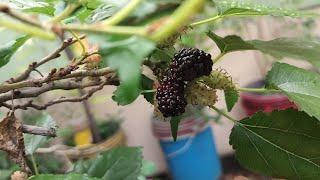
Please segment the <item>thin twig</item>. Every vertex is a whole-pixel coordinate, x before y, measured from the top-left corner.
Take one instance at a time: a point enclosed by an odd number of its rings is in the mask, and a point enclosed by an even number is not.
[[[92,135],[92,139],[93,143],[96,143],[101,141],[102,139],[94,116],[91,110],[90,105],[88,101],[85,100],[81,102],[84,108],[86,117],[88,121],[90,129]],[[84,60],[92,54],[92,55],[97,52],[89,53],[87,53],[83,45],[83,47],[83,54],[82,58],[78,60],[75,64],[75,66],[77,66],[83,63]],[[69,60],[72,61],[73,57],[74,59],[74,54],[72,50],[68,47],[65,50]],[[78,93],[79,92],[81,96],[85,96],[85,93],[83,89],[78,89]],[[60,39],[63,39],[63,34],[59,35]],[[78,38],[79,43],[83,44],[82,43]],[[77,35],[74,36],[77,37]]]
[[[35,69],[33,70],[38,73],[41,77],[45,77],[44,76],[39,70]]]
[[[43,28],[42,24],[38,21],[31,17],[25,14],[20,13],[12,10],[8,5],[4,4],[0,4],[0,11],[16,19],[22,21],[20,22],[28,23],[28,24],[42,28]]]
[[[223,52],[217,56],[213,61],[213,63],[217,63],[221,58],[222,60],[222,58],[226,53]]]
[[[69,32],[70,32],[75,39],[77,39],[77,41],[80,45],[82,49],[82,51],[81,55],[84,56],[86,55],[86,48],[82,41],[81,40],[76,33],[70,30]]]
[[[22,81],[28,78],[31,72],[33,71],[40,66],[50,61],[51,60],[58,58],[63,50],[78,41],[74,38],[70,38],[65,40],[64,40],[60,47],[58,48],[53,52],[42,59],[38,62],[34,62],[30,64],[28,68],[21,74],[15,78],[13,78],[7,81],[9,83],[13,83]],[[85,36],[83,35],[78,38],[82,39],[86,37]]]
[[[24,133],[38,135],[52,137],[56,137],[56,129],[54,128],[47,128],[41,127],[30,125],[23,125],[23,127],[22,128]]]
[[[53,74],[51,73],[46,77],[35,79],[23,81],[11,84],[6,84],[0,85],[0,93],[2,93],[22,88],[31,87],[38,87],[43,85],[43,84],[51,82],[65,79],[85,77],[95,77],[104,76],[108,74],[113,73],[112,69],[108,67],[100,69],[87,71],[79,71],[69,74],[69,70],[67,69],[62,69],[59,71],[51,71],[55,73]]]
[[[36,97],[46,92],[59,89],[65,90],[82,89],[88,87],[90,87],[100,85],[101,82],[96,81],[82,82],[73,81],[67,80],[69,81],[65,81],[51,82],[42,86],[38,88],[32,88],[24,90],[12,92],[8,92],[0,94],[0,106],[3,106],[3,102],[5,102],[11,100],[11,98],[16,99],[20,99],[27,98]],[[117,78],[113,77],[108,79],[108,84],[106,85],[118,85],[119,83]]]
[[[87,100],[83,100],[82,103],[83,106],[85,111],[86,118],[87,118],[91,133],[92,137],[92,143],[97,143],[101,142],[102,138],[100,134],[100,132],[96,122],[96,120],[90,106],[89,102]],[[79,90],[82,96],[84,96],[84,94],[83,90]]]
[[[233,123],[238,124],[239,122],[237,120],[230,116],[226,113],[223,111],[219,109],[214,106],[210,106],[210,108],[214,110],[219,114],[225,117],[233,122]]]
[[[20,109],[25,110],[29,108],[33,108],[37,110],[44,110],[51,106],[58,104],[60,104],[66,102],[80,102],[88,99],[95,93],[100,90],[106,85],[108,84],[108,80],[104,80],[98,87],[90,89],[89,91],[80,97],[72,98],[68,98],[62,97],[58,99],[54,100],[48,102],[43,105],[40,105],[34,104],[32,100],[31,100],[24,104],[14,106],[14,109]],[[5,106],[9,108],[10,105],[3,103]]]

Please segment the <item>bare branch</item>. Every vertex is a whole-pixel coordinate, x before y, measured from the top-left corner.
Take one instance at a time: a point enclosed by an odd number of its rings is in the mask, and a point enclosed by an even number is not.
[[[15,78],[13,78],[7,81],[10,84],[22,81],[28,78],[31,72],[33,71],[40,66],[50,61],[51,60],[58,58],[63,50],[78,41],[74,38],[70,38],[65,40],[64,40],[60,47],[58,48],[53,52],[42,59],[41,58],[40,62],[35,62],[31,63],[27,69],[21,74]],[[84,34],[83,36],[78,37],[81,39],[85,38]]]
[[[54,81],[72,78],[89,77],[96,77],[108,75],[108,74],[113,73],[113,69],[112,71],[111,68],[107,67],[108,68],[104,68],[95,70],[83,71],[78,71],[70,74],[66,74],[69,73],[68,69],[63,69],[57,72],[56,72],[55,68],[48,76],[43,78],[37,79],[28,80],[10,84],[6,84],[0,85],[0,93],[8,92],[9,91],[27,87],[37,87],[41,86],[45,83],[48,83]]]
[[[22,128],[24,133],[37,135],[53,137],[56,137],[56,129],[54,128],[47,128],[35,126],[29,125],[23,125],[23,127]]]
[[[11,92],[12,91],[1,94],[0,95],[0,106],[4,106],[2,103],[12,99],[18,99],[36,97],[46,92],[59,89],[66,90],[78,89],[82,89],[87,87],[96,86],[101,84],[101,82],[97,81],[82,82],[72,81],[69,80],[67,81],[51,82],[42,86],[38,88],[32,88],[24,90]],[[108,81],[107,85],[117,85],[119,84],[118,80],[114,77],[108,79]]]
[[[29,108],[33,108],[37,110],[44,110],[48,108],[49,106],[53,106],[53,105],[62,103],[67,102],[80,102],[90,98],[93,94],[102,89],[103,89],[104,86],[108,84],[108,80],[104,80],[99,86],[91,89],[86,93],[80,97],[72,98],[68,98],[62,97],[58,99],[50,101],[43,105],[40,105],[34,104],[32,100],[31,100],[24,104],[14,106],[13,108],[12,105],[6,103],[2,103],[3,106],[9,109],[19,109],[26,110]]]
[[[22,22],[27,23],[31,25],[37,26],[38,27],[43,28],[42,24],[38,21],[31,17],[25,14],[22,14],[18,12],[11,10],[9,6],[5,4],[0,4],[0,11],[16,19],[21,21]]]

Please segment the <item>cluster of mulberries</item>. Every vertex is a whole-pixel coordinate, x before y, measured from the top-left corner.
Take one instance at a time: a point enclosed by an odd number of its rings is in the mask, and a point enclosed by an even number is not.
[[[211,55],[206,53],[201,50],[193,48],[187,48],[180,51],[175,55],[164,77],[160,82],[160,85],[157,89],[156,99],[158,103],[158,109],[160,110],[164,117],[169,117],[176,116],[180,115],[184,113],[187,102],[184,93],[185,87],[188,82],[193,80],[202,76],[207,76],[211,74],[213,64],[211,59]]]

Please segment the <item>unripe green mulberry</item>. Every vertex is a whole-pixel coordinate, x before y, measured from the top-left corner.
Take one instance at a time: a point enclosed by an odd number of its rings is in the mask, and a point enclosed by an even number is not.
[[[217,91],[204,84],[203,83],[194,81],[194,82],[189,83],[187,87],[186,86],[185,94],[187,102],[193,105],[209,106],[213,106],[217,101],[217,97],[218,98],[216,93]]]
[[[202,82],[208,86],[213,89],[228,90],[232,90],[230,89],[236,90],[236,87],[232,80],[231,76],[225,71],[221,69],[215,69],[217,70],[213,70],[209,76],[205,76],[198,79],[201,83]]]

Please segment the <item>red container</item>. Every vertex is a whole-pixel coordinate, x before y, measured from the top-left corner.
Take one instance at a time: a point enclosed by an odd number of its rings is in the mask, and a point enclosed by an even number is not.
[[[292,102],[284,95],[276,93],[270,94],[254,93],[246,92],[241,94],[241,101],[242,105],[246,112],[246,114],[250,116],[259,111],[267,112],[271,112],[275,110],[284,110],[290,108],[297,108],[295,104]],[[265,82],[261,80],[248,85],[247,87],[250,88],[259,88],[264,87]]]

